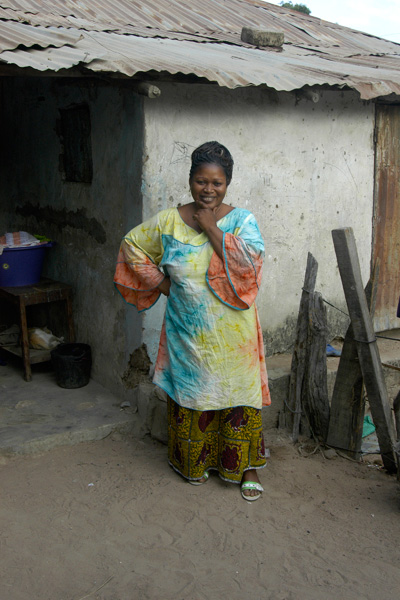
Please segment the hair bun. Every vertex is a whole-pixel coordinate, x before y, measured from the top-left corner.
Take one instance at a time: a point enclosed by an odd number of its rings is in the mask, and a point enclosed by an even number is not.
[[[194,150],[191,156],[192,163],[190,171],[190,179],[192,179],[194,173],[199,166],[203,164],[217,164],[224,170],[226,178],[227,184],[229,184],[232,178],[232,173],[234,161],[228,149],[224,146],[216,141],[211,141],[203,144]]]

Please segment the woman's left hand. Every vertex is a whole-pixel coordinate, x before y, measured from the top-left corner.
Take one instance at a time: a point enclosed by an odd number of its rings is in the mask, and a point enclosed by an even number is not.
[[[163,295],[167,296],[171,295],[170,294],[171,281],[169,277],[165,277],[158,287],[158,288]]]
[[[222,260],[223,257],[223,251],[222,247],[223,243],[223,234],[222,230],[218,228],[217,223],[219,211],[219,207],[211,208],[206,207],[204,208],[198,208],[192,218],[198,223],[200,227],[207,235],[215,251]]]

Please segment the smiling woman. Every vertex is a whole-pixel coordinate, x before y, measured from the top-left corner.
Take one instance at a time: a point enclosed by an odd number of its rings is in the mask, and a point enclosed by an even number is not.
[[[201,165],[196,169],[195,174],[190,180],[190,188],[194,203],[199,208],[210,208],[215,209],[219,208],[226,194],[227,188],[227,183],[225,174],[223,170],[219,165],[213,164]]]
[[[222,231],[216,226],[217,220],[228,214],[233,208],[227,205],[222,204],[232,177],[233,160],[226,148],[216,142],[210,142],[201,146],[192,153],[192,165],[189,178],[190,190],[194,201],[178,209],[183,220],[191,227],[199,232],[205,231],[218,255],[222,260]],[[204,162],[209,160],[219,162]]]
[[[168,297],[153,382],[168,393],[168,421],[169,433],[168,456],[170,465],[191,483],[198,485],[207,482],[210,470],[216,470],[222,479],[241,484],[242,496],[250,502],[259,498],[262,490],[256,470],[265,466],[266,458],[261,419],[261,406],[270,404],[262,334],[254,301],[260,284],[264,250],[264,245],[255,218],[248,210],[230,207],[223,202],[232,176],[233,160],[228,150],[218,142],[207,142],[193,152],[189,184],[194,201],[181,207],[165,210],[128,233],[122,242],[114,280],[117,288],[127,302],[136,306],[139,311],[148,309],[157,301],[161,293]]]

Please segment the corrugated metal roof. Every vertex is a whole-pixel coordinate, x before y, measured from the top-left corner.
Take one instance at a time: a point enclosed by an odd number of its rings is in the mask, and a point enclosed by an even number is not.
[[[104,0],[0,0],[0,62],[43,71],[57,71],[83,64],[87,70],[131,76],[149,71],[192,74],[231,88],[239,86],[265,84],[278,90],[292,90],[308,85],[346,85],[358,90],[364,99],[392,93],[400,94],[400,45],[277,6],[254,0],[198,0],[190,4],[185,0],[115,0],[111,3]],[[253,48],[240,40],[242,26],[285,31],[285,43],[282,50]]]
[[[47,48],[45,52],[36,49],[32,49],[28,51],[20,50],[13,52],[5,52],[1,54],[2,59],[7,63],[26,68],[29,67],[41,72],[50,70],[56,72],[62,69],[69,69],[79,64],[84,64],[89,61],[97,59],[97,55],[92,54],[87,51],[66,46],[59,48]]]
[[[292,43],[318,43],[327,47],[337,45],[343,36],[343,42],[347,46],[352,45],[353,30],[313,17],[260,1],[246,0],[200,0],[190,3],[185,0],[116,0],[111,3],[107,0],[74,1],[46,0],[1,0],[0,6],[12,10],[16,19],[41,25],[49,24],[63,26],[76,25],[76,19],[82,20],[83,28],[89,27],[94,30],[103,31],[113,30],[122,34],[125,28],[136,27],[158,29],[160,34],[166,37],[173,32],[206,34],[212,32],[239,34],[243,26],[278,29],[285,32],[286,41]],[[363,46],[367,52],[372,37],[362,33],[364,44],[360,37],[356,42],[357,49]],[[389,42],[398,49],[399,45]],[[240,34],[236,41],[240,44]],[[378,42],[379,38],[372,38]]]
[[[59,47],[69,44],[75,44],[83,35],[77,30],[62,30],[52,27],[47,28],[41,27],[34,27],[14,22],[4,22],[0,20],[0,52],[23,46],[29,48],[35,45],[45,48],[51,45]]]

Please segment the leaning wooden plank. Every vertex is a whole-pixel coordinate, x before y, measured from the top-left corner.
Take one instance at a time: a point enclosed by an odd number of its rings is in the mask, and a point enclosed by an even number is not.
[[[329,429],[327,440],[328,445],[343,450],[356,459],[360,457],[364,412],[364,390],[362,374],[352,327],[351,324],[346,333],[336,377],[331,406]]]
[[[394,425],[392,417],[378,348],[365,294],[363,288],[357,250],[352,228],[344,228],[332,231],[333,240],[347,305],[352,324],[358,355],[373,419],[375,425],[382,458],[385,468],[390,472],[397,472],[397,460],[394,450],[395,438]]]
[[[365,404],[363,379],[356,345],[351,322],[346,333],[334,386],[330,410],[330,418],[327,444],[340,449],[349,454],[353,459],[359,459],[361,452],[362,436]],[[365,289],[365,293],[372,318],[375,308],[377,284],[378,280],[379,266],[377,262],[373,269],[371,278]]]
[[[329,404],[327,384],[327,371],[326,348],[328,330],[326,310],[321,293],[315,292],[310,296],[309,317],[309,328],[307,342],[306,367],[302,397],[302,406],[313,436],[325,442],[328,434],[329,416],[330,411]]]
[[[396,429],[396,439],[399,443],[400,441],[400,392],[399,392],[396,397],[393,403],[393,408],[395,417]]]
[[[301,298],[296,331],[296,338],[292,358],[287,414],[287,427],[292,426],[292,438],[295,443],[298,439],[301,415],[301,402],[302,390],[306,365],[305,359],[306,357],[308,329],[309,308],[310,296],[314,291],[318,268],[318,264],[312,254],[308,253],[307,263],[302,294]]]
[[[395,451],[397,458],[399,467],[397,473],[397,478],[400,482],[400,391],[396,397],[393,404],[393,408],[395,417],[396,429],[396,437],[397,441],[395,445]]]

